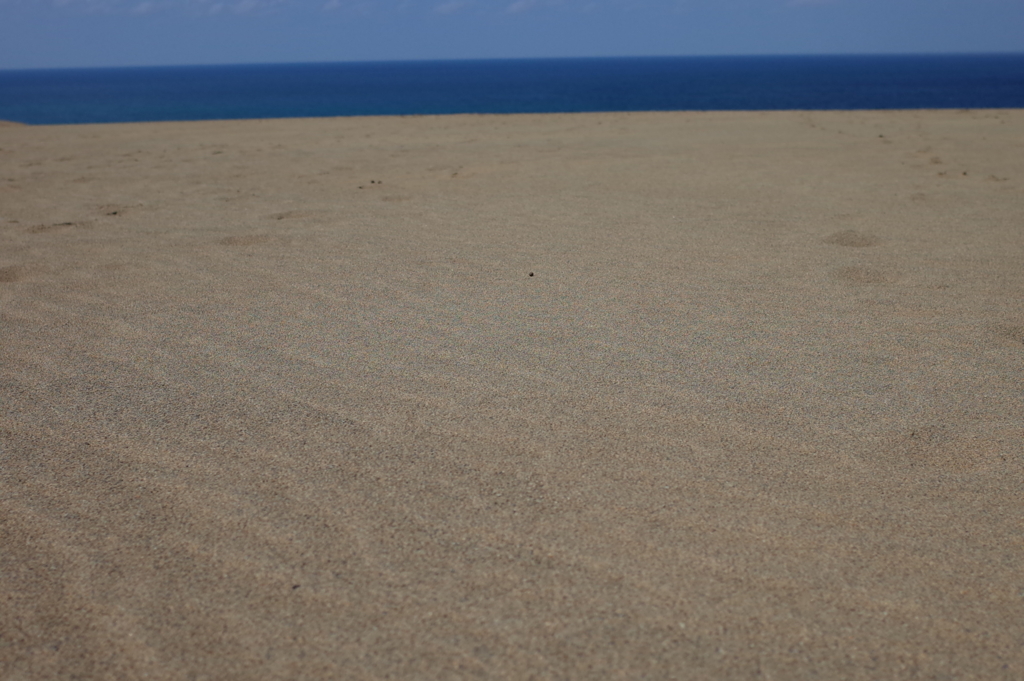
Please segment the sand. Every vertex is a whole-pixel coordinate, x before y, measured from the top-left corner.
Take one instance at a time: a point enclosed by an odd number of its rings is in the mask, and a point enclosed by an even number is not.
[[[662,113],[366,118],[0,128],[0,676],[4,679],[528,679],[1024,679],[1024,111]]]

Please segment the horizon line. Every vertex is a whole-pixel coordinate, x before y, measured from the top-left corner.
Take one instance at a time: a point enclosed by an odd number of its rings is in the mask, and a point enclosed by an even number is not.
[[[681,54],[577,56],[527,57],[469,57],[418,59],[361,59],[320,61],[236,62],[114,65],[100,66],[55,66],[16,68],[0,67],[0,73],[39,71],[72,71],[180,68],[295,66],[395,64],[474,62],[574,61],[665,59],[762,59],[872,57],[971,57],[1024,56],[1024,51],[952,51],[948,52],[872,52],[717,54]]]

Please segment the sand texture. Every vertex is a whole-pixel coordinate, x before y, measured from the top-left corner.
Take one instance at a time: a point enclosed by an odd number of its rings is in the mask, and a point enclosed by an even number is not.
[[[1024,679],[1024,111],[699,113],[414,117],[0,128],[0,675],[1,679]]]

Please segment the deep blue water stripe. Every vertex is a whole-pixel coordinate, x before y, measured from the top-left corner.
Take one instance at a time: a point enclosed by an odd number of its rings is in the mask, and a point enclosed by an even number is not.
[[[966,108],[1024,108],[1024,54],[1000,55],[626,58],[353,63],[0,71],[0,119],[39,124],[328,116],[670,110],[782,110]]]

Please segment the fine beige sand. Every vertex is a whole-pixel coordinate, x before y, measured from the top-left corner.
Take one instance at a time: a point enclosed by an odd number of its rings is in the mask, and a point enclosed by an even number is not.
[[[0,679],[1024,679],[1024,111],[1003,111],[702,113],[415,117],[0,128]]]

